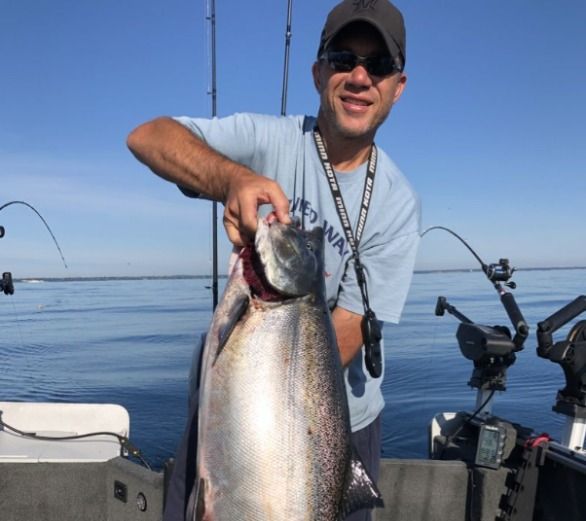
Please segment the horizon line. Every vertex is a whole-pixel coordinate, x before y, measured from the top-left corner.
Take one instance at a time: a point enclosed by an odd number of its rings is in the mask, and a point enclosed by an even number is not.
[[[176,274],[172,275],[153,275],[131,276],[83,276],[61,277],[21,277],[12,279],[15,282],[22,282],[29,283],[35,281],[59,282],[62,281],[98,281],[121,280],[160,280],[183,279],[210,279],[213,277],[209,274],[202,275],[192,274]],[[413,274],[453,273],[472,272],[482,272],[481,268],[448,268],[444,269],[415,269]],[[554,267],[536,267],[516,268],[515,271],[542,271],[565,270],[577,270],[586,269],[586,266],[556,266]],[[218,278],[228,278],[228,274],[219,274]]]

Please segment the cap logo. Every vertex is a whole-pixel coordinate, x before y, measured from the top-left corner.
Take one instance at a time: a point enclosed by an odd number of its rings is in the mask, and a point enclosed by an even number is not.
[[[367,9],[375,9],[376,4],[379,0],[354,0],[354,12]]]

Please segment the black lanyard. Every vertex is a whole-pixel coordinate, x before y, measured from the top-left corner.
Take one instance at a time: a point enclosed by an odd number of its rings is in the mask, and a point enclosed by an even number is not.
[[[324,142],[317,125],[314,129],[314,137],[318,154],[322,163],[341,223],[353,256],[358,285],[360,289],[365,313],[361,325],[365,351],[365,360],[367,368],[372,377],[377,378],[382,374],[382,357],[380,343],[382,336],[379,324],[374,311],[370,308],[365,273],[359,257],[358,246],[362,237],[372,195],[377,162],[377,149],[373,142],[369,155],[366,175],[356,234],[353,234],[349,217],[335,175],[334,170],[329,160]]]

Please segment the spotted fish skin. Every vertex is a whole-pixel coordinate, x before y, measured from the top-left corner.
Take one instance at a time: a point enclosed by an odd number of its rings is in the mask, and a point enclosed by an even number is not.
[[[255,246],[268,286],[284,297],[279,300],[262,300],[252,292],[244,256],[237,262],[214,316],[204,349],[200,399],[196,486],[192,520],[200,521],[337,521],[353,510],[380,503],[380,494],[353,453],[350,441],[349,416],[340,360],[330,314],[326,304],[323,274],[323,232],[320,227],[308,232],[278,223],[259,223]]]

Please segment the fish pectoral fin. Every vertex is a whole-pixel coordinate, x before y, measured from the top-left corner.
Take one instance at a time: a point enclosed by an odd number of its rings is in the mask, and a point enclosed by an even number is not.
[[[214,360],[214,365],[225,346],[237,323],[247,311],[250,299],[247,295],[243,294],[236,298],[227,312],[228,319],[225,324],[223,324],[218,333],[218,344]]]
[[[190,521],[210,521],[209,513],[206,510],[205,498],[208,484],[206,480],[200,478],[194,486],[190,495],[185,515],[185,520]]]
[[[353,447],[352,456],[347,471],[345,482],[345,487],[340,506],[340,519],[343,519],[351,513],[361,509],[379,507],[383,507],[384,505],[381,494],[373,480],[370,476],[355,449]]]
[[[187,505],[185,515],[185,519],[189,521],[205,521],[205,499],[206,483],[204,479],[199,479],[194,485],[190,494]]]

